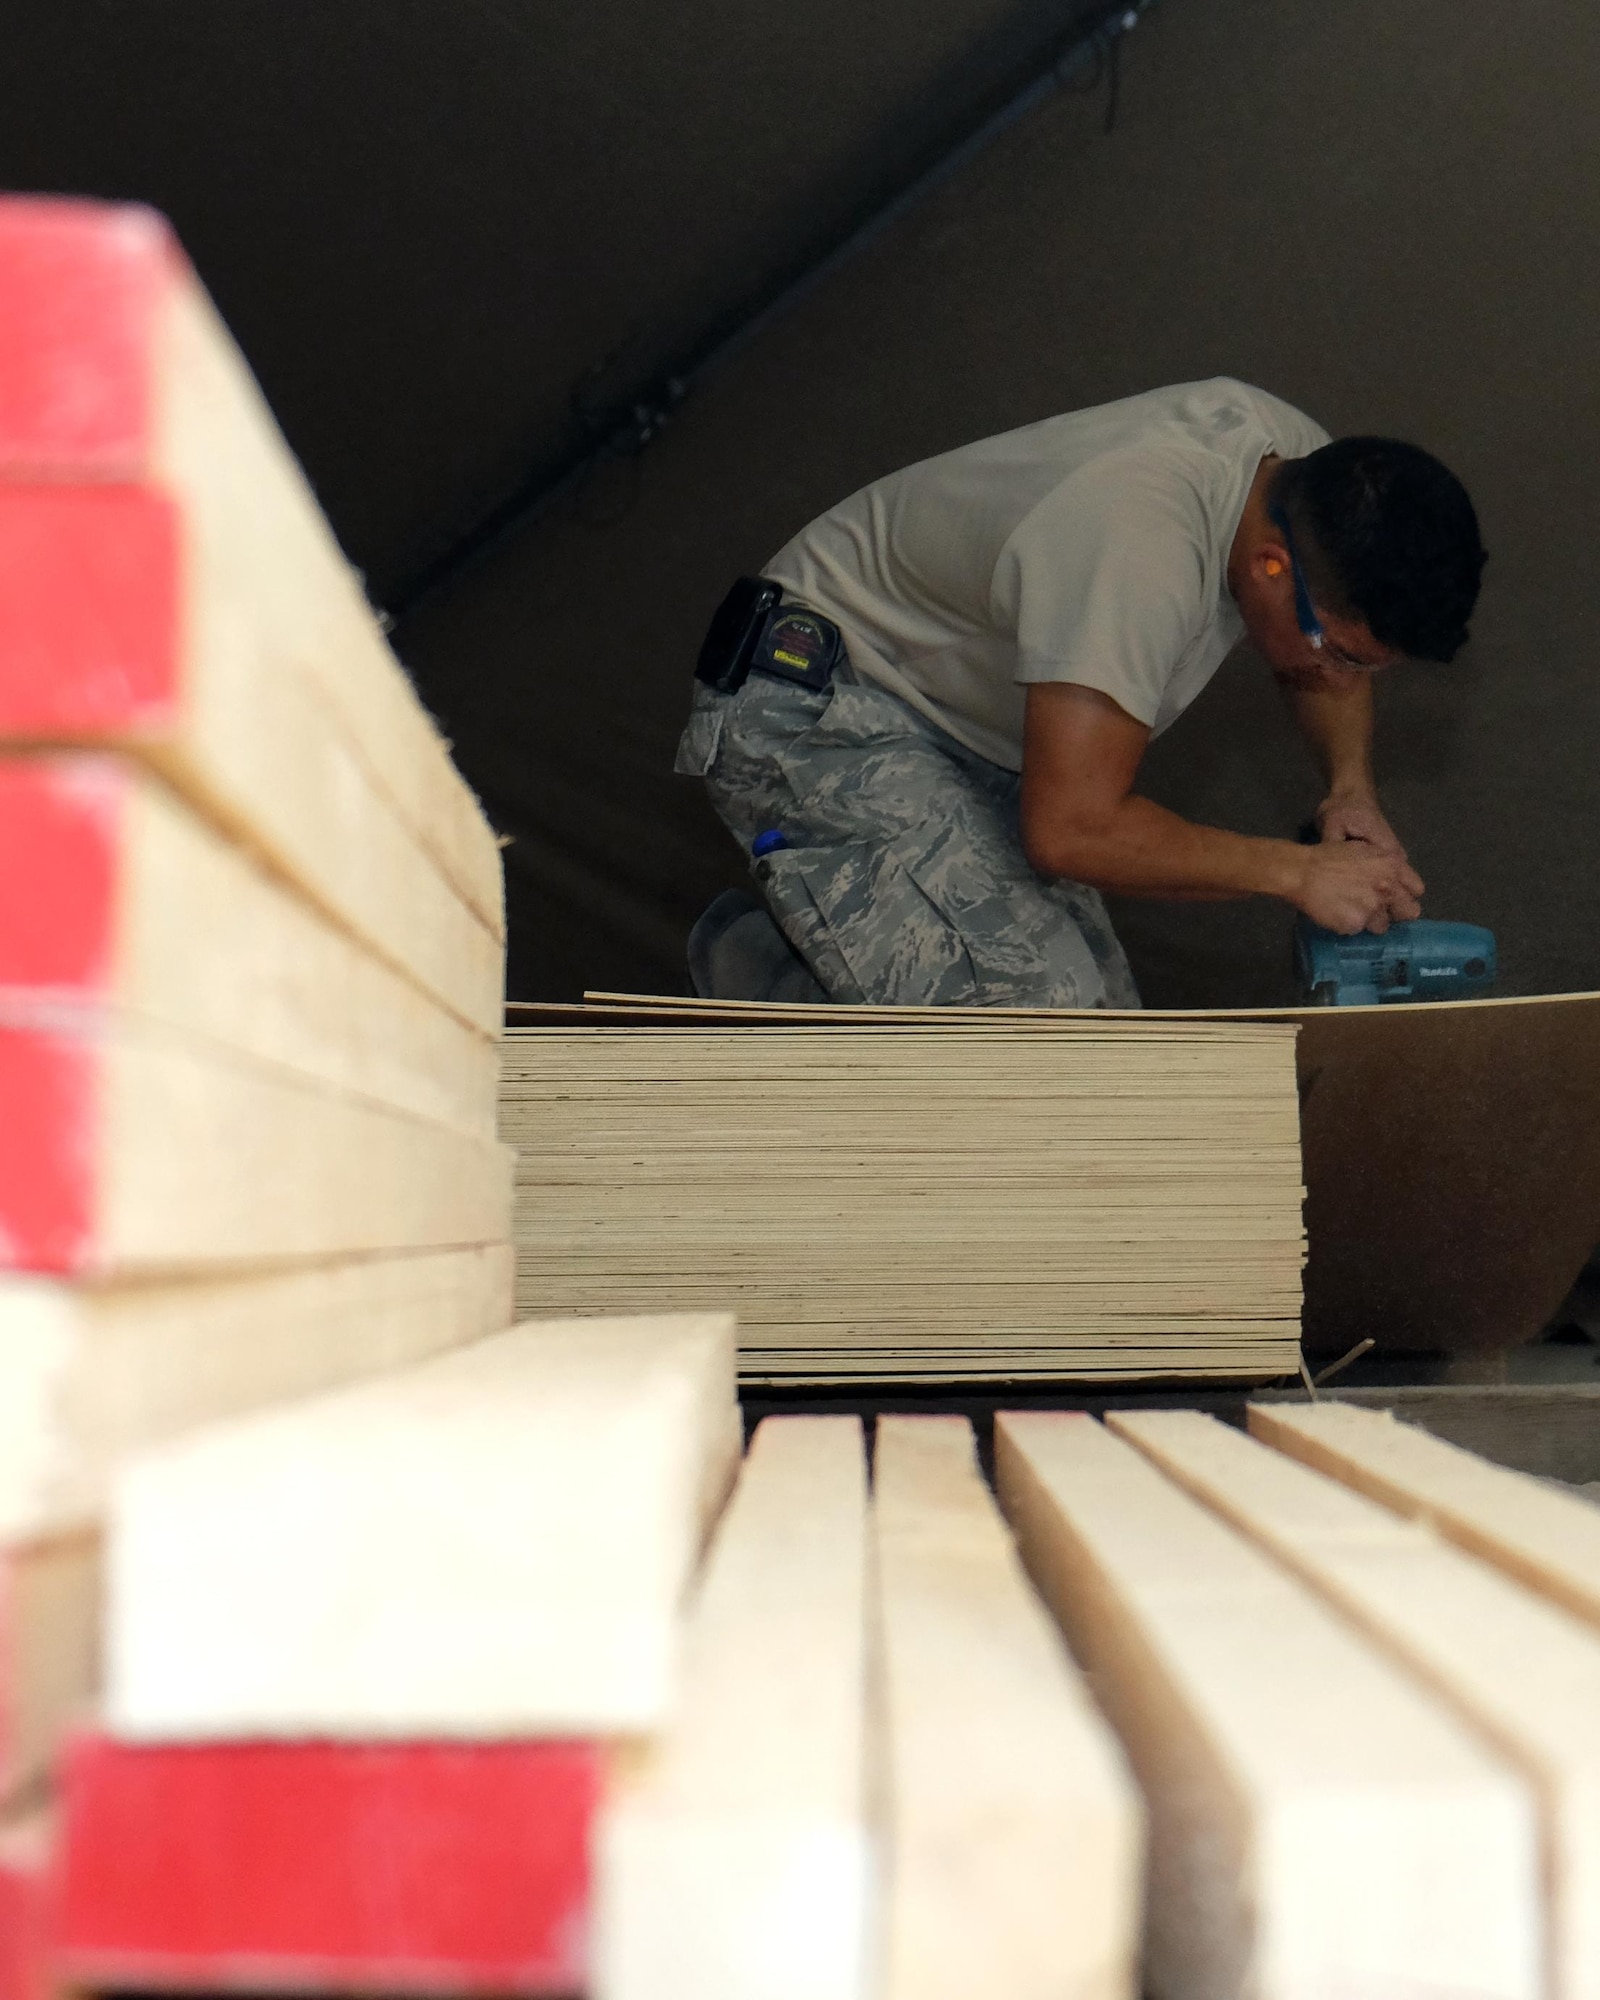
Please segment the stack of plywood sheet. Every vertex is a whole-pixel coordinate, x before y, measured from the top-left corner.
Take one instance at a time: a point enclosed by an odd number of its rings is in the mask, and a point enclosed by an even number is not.
[[[97,1529],[109,1474],[132,1451],[207,1419],[377,1372],[508,1325],[510,1160],[494,1134],[503,938],[498,844],[394,657],[240,359],[161,219],[142,209],[21,198],[0,205],[0,1312],[0,1802],[39,1777],[64,1712],[94,1679]]]
[[[1262,1021],[1295,1024],[1309,1255],[1302,1327],[1307,1353],[1330,1359],[1369,1337],[1382,1349],[1448,1351],[1511,1347],[1532,1339],[1548,1324],[1594,1249],[1600,1218],[1600,992],[1573,993],[1418,1005],[1236,1010],[1143,1019]],[[1060,1011],[808,1006],[598,993],[582,1009],[516,1002],[507,1010],[515,1022],[616,1023],[759,1027],[962,1019],[968,1025],[1060,1022]]]
[[[1280,1375],[1295,1370],[1303,1244],[1292,1026],[1095,1017],[1050,1023],[974,1023],[970,1017],[946,1023],[761,1029],[583,1027],[509,1029],[504,1052],[500,1131],[518,1150],[516,1227],[519,1305],[526,1312],[733,1308],[740,1317],[743,1371],[752,1380]]]

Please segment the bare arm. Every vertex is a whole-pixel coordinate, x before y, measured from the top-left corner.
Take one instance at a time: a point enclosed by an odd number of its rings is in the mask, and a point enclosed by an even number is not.
[[[1305,871],[1308,851],[1291,842],[1256,839],[1193,823],[1131,791],[1151,732],[1104,693],[1067,682],[1030,685],[1027,693],[1021,809],[1022,842],[1030,863],[1043,874],[1064,876],[1125,894],[1185,899],[1245,896],[1260,893],[1291,897]]]
[[[1370,675],[1350,675],[1342,686],[1316,689],[1283,687],[1300,731],[1312,751],[1324,778],[1325,794],[1315,817],[1324,842],[1359,841],[1404,859],[1406,851],[1379,806],[1373,771],[1372,750],[1374,713],[1373,686]]]
[[[1068,683],[1043,683],[1027,689],[1020,832],[1028,860],[1037,871],[1130,895],[1180,899],[1214,899],[1268,893],[1307,911],[1318,921],[1346,931],[1386,927],[1389,915],[1416,914],[1404,862],[1347,844],[1308,849],[1290,841],[1254,838],[1196,824],[1132,792],[1150,731],[1101,692]]]
[[[1372,680],[1367,676],[1350,676],[1349,685],[1337,690],[1302,688],[1281,683],[1298,726],[1317,761],[1330,797],[1338,795],[1376,797],[1372,763],[1373,718],[1374,714]]]

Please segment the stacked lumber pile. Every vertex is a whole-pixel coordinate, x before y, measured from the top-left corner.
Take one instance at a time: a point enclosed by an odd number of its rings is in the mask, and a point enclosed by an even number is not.
[[[213,1419],[386,1370],[510,1324],[509,1156],[494,1137],[503,935],[498,844],[396,661],[236,351],[161,219],[142,209],[12,198],[0,202],[0,1819],[38,1795],[66,1714],[94,1691],[98,1647],[100,1528],[111,1478],[132,1453]],[[0,1823],[0,1855],[27,1855],[31,1833]],[[3,1863],[0,1896],[26,1871]]]
[[[84,1988],[575,1993],[585,1980],[593,1825],[613,1758],[662,1730],[683,1676],[683,1597],[739,1461],[732,1320],[722,1316],[526,1324],[381,1378],[207,1427],[137,1456],[116,1474],[109,1508],[106,1688],[102,1727],[77,1736],[65,1761],[61,1889],[50,1948],[57,1977]]]
[[[1363,1410],[1278,1404],[1251,1412],[1253,1438],[1192,1411],[1005,1415],[996,1420],[997,1505],[980,1475],[964,1418],[880,1418],[871,1480],[856,1418],[768,1417],[739,1459],[731,1320],[692,1316],[530,1324],[403,1372],[180,1438],[121,1468],[110,1504],[110,1667],[104,1726],[78,1735],[66,1766],[60,1897],[48,1924],[53,1977],[84,1988],[581,1993],[614,2000],[932,2000],[1434,1993],[1512,2000],[1600,1994],[1600,1510]]]
[[[958,1418],[887,1420],[879,1430],[875,1500],[857,1418],[767,1418],[741,1462],[731,1319],[686,1316],[529,1324],[391,1376],[208,1428],[140,1455],[115,1475],[110,1508],[108,1685],[102,1724],[76,1736],[65,1764],[59,1896],[48,1925],[51,1976],[79,1989],[596,1993],[608,2000],[957,2000],[981,1972],[986,1994],[1134,1993],[1142,1814],[1124,1759],[1030,1585]]]
[[[745,1378],[759,1382],[1136,1377],[1165,1374],[1266,1379],[1296,1370],[1303,1235],[1293,1025],[1076,1017],[1046,1023],[972,1019],[897,1026],[509,1028],[504,1049],[500,1131],[518,1150],[516,1220],[519,1310],[524,1313],[736,1309]]]

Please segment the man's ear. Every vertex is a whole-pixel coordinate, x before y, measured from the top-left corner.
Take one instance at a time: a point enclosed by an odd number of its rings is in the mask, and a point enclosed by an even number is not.
[[[1276,586],[1289,576],[1291,568],[1290,556],[1282,541],[1268,538],[1260,542],[1251,553],[1250,568],[1259,584]]]

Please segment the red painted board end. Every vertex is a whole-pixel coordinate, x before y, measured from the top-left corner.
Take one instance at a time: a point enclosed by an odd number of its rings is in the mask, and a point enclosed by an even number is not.
[[[147,207],[54,197],[0,197],[0,479],[136,479],[148,465],[154,417],[161,301],[182,254],[165,219]]]
[[[67,1984],[98,1989],[365,1991],[440,1994],[568,1995],[582,1990],[586,1969],[590,1830],[601,1787],[602,1752],[585,1742],[369,1745],[323,1743],[130,1746],[94,1733],[75,1738],[64,1757],[62,1887],[55,1961]]]

